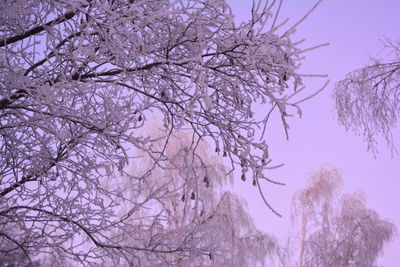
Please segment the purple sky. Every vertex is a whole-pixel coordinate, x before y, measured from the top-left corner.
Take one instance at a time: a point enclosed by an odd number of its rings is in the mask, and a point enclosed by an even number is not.
[[[342,171],[345,192],[352,192],[359,189],[367,195],[367,206],[377,211],[381,217],[394,222],[400,233],[400,156],[396,156],[392,159],[383,142],[378,156],[375,160],[372,154],[366,151],[366,145],[362,142],[362,138],[346,132],[338,123],[335,117],[334,101],[331,97],[333,84],[343,78],[347,72],[363,66],[368,62],[369,56],[374,56],[382,50],[381,38],[386,37],[393,39],[400,38],[400,0],[325,0],[310,17],[299,26],[296,35],[297,39],[307,38],[306,46],[312,46],[330,41],[330,46],[321,48],[306,54],[302,73],[328,74],[331,82],[326,90],[308,102],[303,103],[303,119],[295,118],[290,121],[290,140],[286,141],[281,127],[270,128],[268,136],[271,156],[276,164],[285,163],[284,167],[272,172],[272,178],[285,182],[288,186],[282,187],[270,185],[264,187],[272,206],[285,215],[283,219],[277,217],[267,210],[251,185],[236,182],[236,188],[245,196],[252,214],[258,227],[278,237],[286,237],[290,224],[290,206],[293,193],[304,186],[309,174],[325,163],[329,163]],[[290,18],[288,26],[294,23],[317,1],[295,0],[284,0],[281,19]],[[384,249],[384,254],[377,263],[381,266],[400,266],[400,237]],[[248,18],[252,0],[228,0],[238,21]],[[306,79],[309,92],[319,89],[323,83],[322,79]],[[393,132],[395,138],[400,136],[400,128]],[[400,151],[400,141],[397,145]]]

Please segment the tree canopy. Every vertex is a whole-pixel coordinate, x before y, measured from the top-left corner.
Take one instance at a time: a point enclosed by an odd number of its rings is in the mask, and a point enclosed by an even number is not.
[[[280,117],[286,134],[289,126],[286,119],[295,111],[301,114],[299,104],[317,93],[304,94],[302,76],[298,71],[302,61],[302,54],[313,48],[301,49],[300,42],[292,41],[292,35],[298,24],[287,26],[277,20],[280,4],[259,1],[253,5],[250,20],[237,25],[228,5],[222,0],[142,0],[128,1],[120,0],[98,1],[86,0],[66,1],[17,0],[0,2],[0,180],[0,193],[1,255],[6,257],[14,252],[29,257],[44,253],[51,255],[63,255],[87,265],[100,257],[124,259],[131,264],[137,263],[140,254],[170,265],[178,254],[188,258],[203,252],[190,246],[182,228],[162,243],[156,237],[162,235],[158,226],[139,223],[130,228],[130,218],[137,218],[140,209],[170,194],[169,180],[142,192],[147,178],[157,169],[167,170],[174,161],[167,153],[172,134],[186,127],[191,129],[191,140],[186,149],[196,155],[199,143],[205,139],[211,140],[217,154],[227,158],[231,165],[229,172],[238,167],[242,170],[241,180],[248,180],[259,187],[262,181],[275,182],[268,178],[266,171],[273,167],[263,135],[271,113],[275,110]],[[140,176],[127,172],[128,164],[138,159],[133,156],[136,151],[145,153],[151,162]],[[163,136],[155,138],[139,130],[150,123],[152,113],[160,114]],[[104,186],[104,180],[108,179],[110,183],[124,175],[135,181],[128,187]],[[150,234],[134,245],[124,242],[135,236],[140,239],[143,233]],[[265,113],[260,116],[253,111],[256,105],[263,105]],[[127,213],[119,215],[115,212],[123,203]],[[132,199],[126,196],[127,191],[137,195]],[[112,230],[118,232],[117,236],[111,235]]]
[[[389,221],[381,218],[377,212],[366,207],[366,196],[360,191],[350,194],[341,194],[343,183],[339,170],[326,166],[315,172],[310,176],[309,182],[304,189],[297,192],[293,199],[293,217],[298,229],[298,235],[292,238],[292,242],[299,245],[291,246],[292,266],[297,265],[301,267],[306,266],[374,266],[385,245],[393,239],[396,233],[396,226]]]
[[[372,58],[370,64],[348,73],[345,78],[337,83],[333,95],[336,101],[339,122],[346,127],[347,130],[351,130],[356,133],[362,135],[370,150],[375,154],[379,151],[377,148],[379,137],[383,137],[392,155],[398,152],[395,146],[396,137],[394,139],[393,132],[397,126],[397,121],[400,114],[400,40],[395,41],[385,40],[385,52],[389,53],[382,58]]]

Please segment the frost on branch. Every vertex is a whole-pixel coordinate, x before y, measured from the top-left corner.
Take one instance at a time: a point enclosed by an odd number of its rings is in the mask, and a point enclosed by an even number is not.
[[[118,214],[124,220],[129,224],[127,229],[115,231],[112,235],[114,240],[119,240],[123,235],[130,236],[124,240],[124,246],[157,246],[158,250],[175,250],[175,252],[165,256],[149,251],[143,251],[136,253],[136,259],[144,266],[159,266],[163,262],[167,262],[173,266],[252,266],[258,263],[264,265],[274,254],[277,248],[276,241],[270,236],[256,229],[243,201],[231,193],[223,191],[222,185],[229,181],[229,177],[225,176],[226,171],[221,162],[211,152],[209,147],[204,141],[196,140],[193,133],[187,132],[174,132],[168,137],[170,145],[165,152],[169,159],[165,164],[164,168],[154,167],[144,181],[140,179],[153,163],[152,159],[143,152],[135,153],[136,159],[130,167],[130,176],[120,177],[117,183],[111,184],[110,180],[104,181],[110,186],[125,188],[130,188],[126,193],[126,198]],[[145,131],[159,141],[153,145],[155,150],[162,149],[165,136],[159,128],[153,125]],[[142,196],[153,196],[148,200],[143,202],[133,210],[129,208]],[[190,147],[196,145],[196,150]]]
[[[13,249],[19,249],[32,256],[44,251],[56,258],[52,251],[66,252],[72,259],[91,262],[102,255],[118,254],[133,257],[137,252],[150,250],[161,255],[173,254],[177,251],[137,246],[126,249],[116,244],[106,233],[121,224],[115,211],[125,197],[120,187],[102,188],[101,182],[124,173],[134,151],[146,152],[153,163],[142,177],[134,177],[144,183],[154,168],[166,169],[171,160],[165,152],[169,144],[166,138],[162,149],[154,150],[154,144],[159,141],[137,133],[146,124],[151,113],[160,114],[165,136],[185,126],[192,128],[196,140],[208,139],[214,142],[216,152],[226,156],[233,168],[240,166],[244,176],[254,181],[268,180],[265,171],[271,168],[267,142],[259,141],[268,122],[270,111],[277,110],[286,133],[288,128],[287,118],[294,110],[300,112],[298,104],[309,97],[294,100],[303,87],[301,77],[297,72],[301,62],[301,49],[290,39],[294,28],[281,32],[282,25],[277,23],[274,5],[255,4],[250,21],[235,25],[229,6],[222,0],[168,1],[164,0],[110,1],[29,1],[2,1],[0,11],[0,51],[1,55],[0,82],[0,218],[4,234],[11,228],[15,233],[9,241]],[[151,194],[147,196],[139,196],[130,208],[134,209],[155,196]],[[81,255],[81,236],[85,237],[92,245]],[[260,104],[264,105],[264,118],[258,118],[254,110]],[[166,193],[162,187],[153,190],[155,195]]]
[[[386,40],[386,50],[390,51],[390,60],[377,59],[373,59],[369,65],[351,72],[347,74],[346,78],[336,84],[334,94],[339,122],[346,127],[347,130],[351,130],[363,136],[369,150],[373,151],[374,155],[378,152],[377,143],[378,136],[383,136],[392,155],[397,152],[393,135],[392,130],[396,129],[398,117],[400,116],[400,41],[392,41]]]

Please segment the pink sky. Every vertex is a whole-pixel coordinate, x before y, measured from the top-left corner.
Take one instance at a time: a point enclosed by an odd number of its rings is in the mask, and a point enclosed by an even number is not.
[[[362,138],[346,132],[338,123],[335,117],[334,101],[331,96],[334,83],[343,78],[347,72],[363,66],[368,62],[369,56],[375,56],[382,48],[381,38],[386,37],[393,39],[400,38],[400,0],[325,0],[309,18],[299,26],[296,35],[297,39],[307,38],[306,46],[312,46],[329,41],[331,45],[306,54],[302,73],[328,74],[331,82],[325,91],[303,105],[303,119],[295,118],[290,121],[290,140],[286,141],[282,128],[278,126],[271,130],[267,136],[269,142],[272,159],[277,163],[285,163],[284,167],[272,172],[273,178],[287,183],[286,188],[270,185],[264,187],[272,206],[283,214],[285,218],[278,218],[268,211],[253,187],[236,181],[236,188],[245,196],[252,214],[258,227],[281,238],[285,238],[290,224],[290,204],[293,193],[304,186],[309,174],[325,163],[329,163],[342,171],[344,182],[344,191],[351,192],[360,189],[366,194],[368,207],[377,211],[380,216],[395,223],[400,233],[400,156],[395,156],[392,160],[383,143],[379,155],[375,160],[372,154],[366,151],[366,145],[362,142]],[[284,0],[281,19],[290,18],[288,26],[294,23],[317,1],[295,0]],[[400,266],[400,237],[384,249],[384,254],[378,261],[379,266]],[[228,0],[238,21],[248,18],[252,1],[236,0]],[[323,85],[323,79],[310,79],[306,81],[310,93]],[[395,138],[400,136],[400,128],[394,132]],[[400,151],[400,142],[396,145]]]

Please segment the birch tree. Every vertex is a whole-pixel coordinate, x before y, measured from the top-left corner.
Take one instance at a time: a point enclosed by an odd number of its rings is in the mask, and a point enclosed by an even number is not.
[[[167,246],[173,247],[183,243],[188,248],[169,256],[168,260],[172,266],[251,266],[271,262],[278,248],[278,244],[272,236],[257,230],[252,219],[246,210],[246,203],[233,193],[224,190],[223,185],[233,182],[233,177],[227,177],[225,168],[220,159],[211,153],[211,149],[204,141],[198,142],[196,150],[189,149],[193,136],[186,132],[175,132],[169,138],[170,145],[165,152],[169,159],[164,168],[155,167],[140,187],[141,191],[133,195],[131,190],[125,203],[135,202],[142,195],[150,195],[155,188],[164,188],[168,193],[164,194],[155,201],[151,201],[142,205],[131,218],[131,228],[141,225],[148,227],[147,231],[142,231],[145,235],[156,228],[157,234],[150,237],[156,241],[158,247]],[[134,153],[138,160],[131,167],[130,171],[134,176],[142,177],[152,163],[151,158],[143,153]],[[142,255],[141,261],[143,266],[163,266],[163,259],[159,255],[155,256]],[[167,138],[157,127],[153,126],[146,130],[159,140],[158,145],[160,149],[163,145],[162,138]],[[134,182],[139,182],[122,176],[116,187],[135,188]],[[148,238],[136,235],[125,241],[127,246],[137,243],[148,242]],[[128,209],[124,208],[118,212],[122,216],[128,213]],[[130,205],[121,205],[125,207]]]
[[[334,94],[339,121],[345,128],[363,136],[364,140],[368,146],[368,150],[371,150],[375,155],[378,151],[377,147],[379,138],[383,137],[392,155],[397,152],[395,145],[395,139],[393,132],[397,126],[397,121],[400,115],[400,40],[395,41],[385,40],[385,58],[372,58],[370,63],[366,66],[348,73],[345,78],[336,84]]]
[[[192,129],[194,138],[188,149],[196,150],[198,140],[207,139],[212,142],[216,153],[226,157],[230,163],[229,173],[238,168],[242,171],[241,179],[250,181],[260,188],[261,182],[271,182],[266,171],[272,166],[267,143],[263,138],[271,111],[281,117],[282,127],[287,136],[288,126],[287,117],[296,111],[301,114],[299,104],[313,96],[316,92],[305,93],[300,68],[303,53],[314,48],[300,49],[300,43],[292,39],[292,35],[300,21],[291,26],[279,22],[278,17],[281,2],[258,2],[253,5],[250,19],[238,25],[234,23],[233,15],[224,0],[141,0],[127,1],[119,0],[99,1],[85,0],[65,1],[16,0],[0,2],[0,193],[1,255],[16,251],[27,257],[28,262],[32,262],[35,255],[46,253],[61,264],[62,255],[86,265],[95,262],[99,258],[108,257],[118,261],[121,257],[134,264],[141,254],[169,261],[169,255],[183,254],[188,257],[194,252],[183,239],[180,244],[158,246],[152,235],[148,236],[151,242],[127,246],[125,241],[136,235],[140,236],[146,228],[142,224],[130,229],[129,217],[134,217],[142,206],[151,202],[156,202],[171,193],[169,187],[161,186],[130,200],[127,214],[120,216],[114,212],[126,199],[126,191],[141,193],[141,186],[154,168],[166,169],[171,162],[166,153],[171,133],[185,126]],[[139,130],[149,122],[148,115],[155,112],[162,116],[162,128],[165,134],[161,148],[154,146],[158,141],[147,135],[141,135]],[[134,151],[146,152],[152,162],[148,170],[139,177],[127,173],[128,163],[135,160],[132,156]],[[103,187],[105,178],[111,181],[123,174],[137,180],[131,188]],[[264,114],[254,114],[254,108],[263,105]],[[118,238],[110,236],[110,232],[120,232]]]
[[[395,224],[381,218],[377,212],[366,207],[365,196],[360,192],[345,194],[340,193],[343,182],[338,169],[325,167],[311,175],[308,185],[295,195],[293,210],[294,220],[297,224],[299,235],[291,240],[299,246],[293,246],[292,265],[305,266],[374,266],[385,245],[392,240],[396,232]]]

